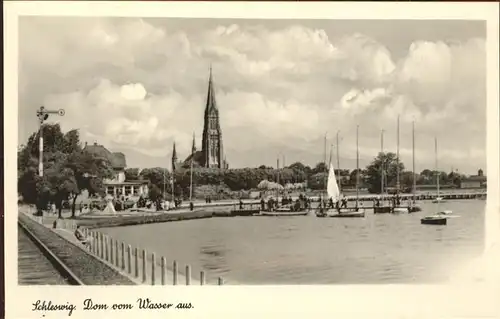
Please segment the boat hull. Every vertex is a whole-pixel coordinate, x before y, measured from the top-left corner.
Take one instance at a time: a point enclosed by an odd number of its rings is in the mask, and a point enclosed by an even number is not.
[[[326,212],[320,213],[316,213],[317,218],[318,217],[322,217],[343,218],[361,218],[365,217],[365,213],[364,209],[346,208],[348,209],[340,209],[340,211],[334,210],[329,210],[325,213]]]
[[[260,211],[258,215],[259,216],[266,216],[281,217],[300,216],[305,216],[309,214],[309,212],[307,211],[264,211]]]
[[[241,210],[237,209],[239,210],[231,210],[230,212],[230,216],[252,216],[260,213],[260,210],[258,209],[251,209],[247,210],[243,209]]]
[[[328,217],[339,218],[361,218],[365,217],[365,212],[363,211],[359,211],[357,212],[341,212],[330,216]]]
[[[421,219],[421,224],[430,225],[447,225],[447,218],[441,217],[443,218],[431,217],[425,217]]]

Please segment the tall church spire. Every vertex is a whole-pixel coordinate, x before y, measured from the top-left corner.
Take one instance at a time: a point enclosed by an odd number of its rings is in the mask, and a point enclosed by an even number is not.
[[[210,63],[209,78],[208,89],[206,105],[205,109],[205,113],[208,113],[210,109],[214,109],[218,111],[215,96],[215,92],[213,80],[212,71],[212,66]]]
[[[211,64],[210,66],[207,97],[204,115],[204,125],[202,139],[203,165],[205,167],[219,168],[224,169],[224,158],[223,151],[222,134],[220,125],[219,112],[216,101],[214,84]]]

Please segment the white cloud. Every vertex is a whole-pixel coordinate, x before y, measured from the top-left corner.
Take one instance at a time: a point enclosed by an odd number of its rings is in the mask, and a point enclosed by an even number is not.
[[[201,134],[209,64],[213,63],[225,149],[236,158],[245,158],[246,162],[233,165],[261,165],[260,155],[252,151],[257,143],[260,151],[275,152],[277,148],[292,153],[299,148],[310,154],[306,161],[317,161],[322,150],[321,140],[326,131],[333,132],[340,129],[345,137],[342,157],[353,158],[355,153],[354,134],[357,123],[361,129],[360,146],[368,153],[378,148],[380,129],[387,129],[388,145],[394,141],[396,116],[401,116],[402,153],[407,154],[411,122],[415,120],[419,129],[419,140],[425,145],[435,136],[439,136],[447,162],[460,161],[468,168],[471,156],[484,165],[485,125],[485,51],[483,38],[449,43],[442,41],[432,42],[415,39],[404,57],[395,62],[388,47],[369,37],[352,32],[339,37],[329,36],[325,30],[294,25],[283,28],[268,28],[261,25],[247,26],[236,23],[207,28],[176,29],[159,27],[140,19],[75,19],[32,18],[22,20],[20,53],[21,63],[20,89],[21,100],[39,99],[52,108],[66,108],[63,124],[66,128],[80,127],[83,137],[109,143],[111,147],[135,149],[149,156],[165,156],[170,153],[172,142],[176,141],[180,152],[188,152],[193,134],[196,130],[198,145]],[[427,148],[423,145],[419,157],[428,162]]]

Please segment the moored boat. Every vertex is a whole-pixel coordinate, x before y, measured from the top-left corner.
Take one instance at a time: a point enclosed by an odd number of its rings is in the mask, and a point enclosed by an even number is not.
[[[438,214],[439,215],[428,216],[421,218],[421,224],[432,225],[447,225],[447,218],[443,216]]]
[[[259,215],[257,216],[272,216],[276,217],[285,216],[304,216],[309,214],[309,212],[307,211],[295,211],[279,209],[279,208],[273,211],[260,211]]]
[[[432,225],[447,225],[447,219],[451,217],[447,215],[453,214],[451,210],[440,210],[439,207],[441,201],[437,200],[438,201],[432,201],[437,204],[437,212],[435,215],[427,216],[421,219],[421,224]],[[437,137],[435,140],[435,168],[436,172],[438,172],[438,166],[437,143]],[[439,179],[440,177],[438,173],[436,173],[437,196],[436,199],[440,199],[439,192]]]

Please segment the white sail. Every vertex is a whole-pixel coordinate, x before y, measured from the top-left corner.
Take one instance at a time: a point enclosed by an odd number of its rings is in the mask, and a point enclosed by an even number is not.
[[[336,176],[335,176],[333,164],[330,163],[330,165],[328,177],[327,189],[328,197],[332,199],[334,203],[340,200],[340,191],[336,180]]]

